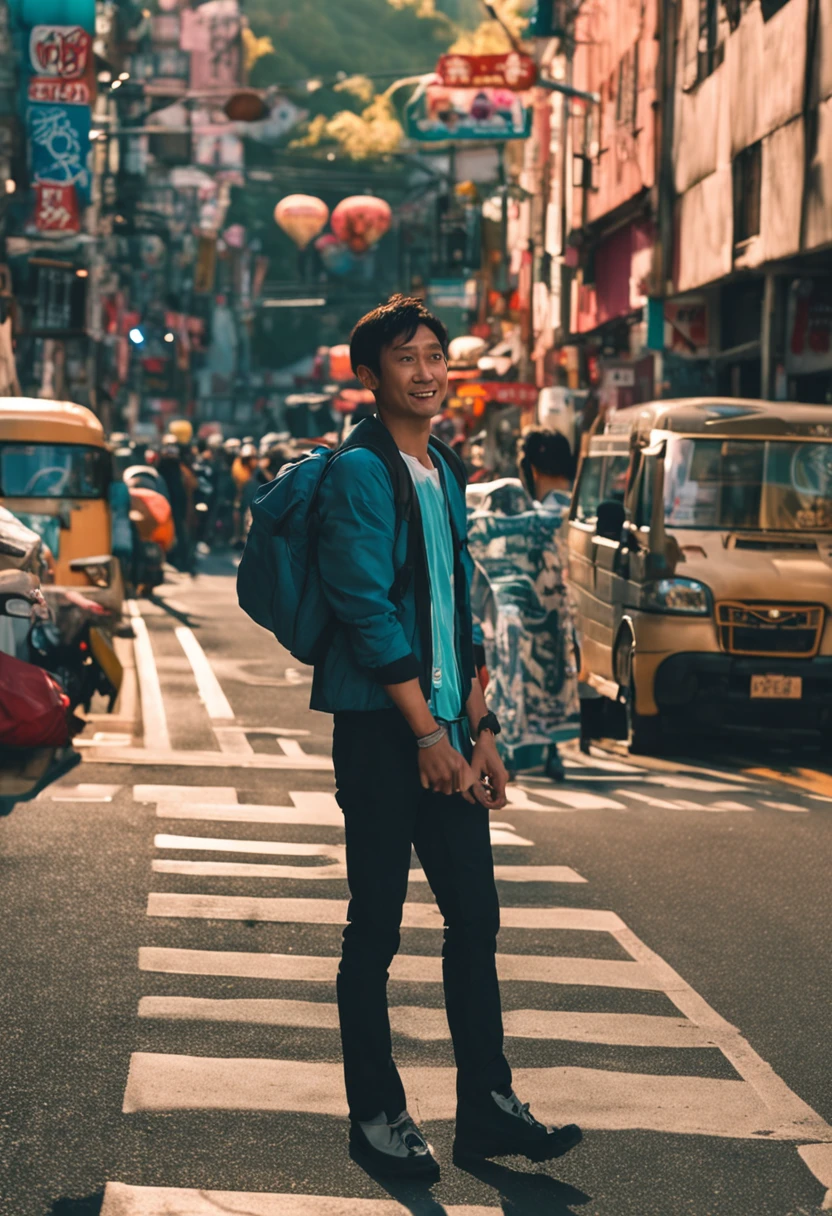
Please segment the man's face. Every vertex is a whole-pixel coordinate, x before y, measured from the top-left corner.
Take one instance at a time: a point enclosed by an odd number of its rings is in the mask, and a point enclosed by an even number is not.
[[[369,368],[359,368],[359,374],[365,386],[376,392],[379,407],[392,415],[430,419],[441,411],[447,392],[448,371],[445,356],[438,338],[426,325],[420,325],[411,339],[407,339],[404,335],[382,349],[380,360],[380,375],[376,376]]]

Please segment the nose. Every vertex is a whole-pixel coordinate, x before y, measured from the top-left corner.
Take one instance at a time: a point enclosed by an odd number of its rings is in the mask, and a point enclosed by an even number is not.
[[[418,360],[414,373],[414,379],[420,382],[431,382],[434,378],[434,373],[433,368],[426,357]]]

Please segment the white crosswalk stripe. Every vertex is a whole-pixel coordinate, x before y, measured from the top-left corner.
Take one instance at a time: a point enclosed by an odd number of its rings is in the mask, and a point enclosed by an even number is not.
[[[270,1194],[259,1192],[237,1192],[180,1188],[138,1187],[112,1182],[106,1185],[101,1216],[409,1216],[414,1208],[391,1199],[369,1199],[296,1193]],[[471,1205],[437,1205],[436,1212],[451,1216],[500,1216],[503,1208]]]
[[[584,1051],[601,1050],[596,1068],[569,1064],[515,1069],[515,1086],[539,1118],[558,1125],[573,1120],[588,1128],[798,1141],[809,1168],[823,1179],[832,1129],[779,1079],[739,1034],[611,911],[553,903],[515,906],[508,899],[501,910],[502,926],[511,931],[611,939],[621,958],[548,953],[498,954],[498,971],[502,985],[526,984],[532,997],[524,1004],[521,988],[506,1005],[504,1023],[507,1039],[582,1044]],[[153,872],[163,877],[310,882],[345,879],[345,845],[330,830],[343,828],[343,818],[332,793],[291,792],[289,807],[238,803],[236,790],[141,785],[133,791],[138,800],[156,802],[156,818],[227,826],[229,835],[156,833]],[[279,1027],[336,1044],[338,1023],[334,992],[338,956],[190,948],[167,944],[141,946],[138,967],[147,975],[179,976],[183,986],[141,996],[138,1012],[149,1033],[164,1036],[166,1027],[216,1024],[231,1036],[245,1027]],[[223,1056],[165,1051],[136,1051],[131,1058],[123,1106],[126,1115],[198,1111],[290,1113],[342,1118],[346,1115],[341,1063],[325,1059],[233,1054],[233,1036]],[[747,810],[742,787],[682,774],[678,781],[619,787],[620,773],[611,760],[611,795],[530,782],[512,787],[507,815],[625,810],[637,806],[660,810]],[[395,1200],[326,1199],[316,1196],[179,1190],[109,1183],[102,1216],[211,1216],[220,1211],[280,1216],[298,1213],[396,1213]],[[259,893],[157,890],[148,894],[148,921],[229,921],[304,926],[342,926],[347,900]],[[417,998],[421,986],[442,983],[439,951],[426,955],[400,953],[390,967],[390,1028],[416,1052],[449,1038],[445,1011]],[[400,1069],[414,1116],[423,1121],[452,1119],[455,1107],[455,1078],[451,1068],[412,1064]],[[664,1011],[633,1008],[548,1007],[542,986],[648,994],[668,1004]],[[586,880],[567,865],[505,865],[497,852],[494,876],[503,883],[586,884]],[[608,1056],[621,1048],[678,1052],[678,1068],[636,1072],[614,1065]],[[326,828],[329,840],[244,839],[232,827],[243,824]],[[403,905],[403,929],[441,930],[443,919],[433,903],[410,900]],[[317,985],[321,1000],[275,988],[233,993],[233,980]],[[508,821],[491,824],[495,848],[535,845]],[[733,1066],[732,1079],[716,1067],[685,1071],[692,1052]],[[223,988],[187,990],[189,976],[204,985],[218,979]],[[425,875],[415,866],[410,880],[424,885]],[[499,1209],[459,1208],[467,1216]]]

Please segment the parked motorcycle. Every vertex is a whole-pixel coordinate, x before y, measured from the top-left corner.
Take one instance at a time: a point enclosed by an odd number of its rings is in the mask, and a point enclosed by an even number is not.
[[[70,698],[54,674],[31,662],[31,638],[35,631],[49,623],[49,609],[36,576],[30,572],[12,569],[0,572],[0,750],[0,816],[8,815],[16,804],[36,797],[47,785],[63,776],[80,762],[82,756],[72,747],[71,738],[84,724],[73,715]],[[6,624],[23,625],[23,631],[10,632],[1,628]]]
[[[58,677],[69,698],[71,709],[81,706],[88,713],[94,696],[97,692],[108,699],[108,712],[112,711],[123,677],[123,669],[111,642],[112,616],[104,606],[72,588],[47,588],[43,592],[50,611],[50,619],[37,622],[32,628],[29,641],[33,662]]]

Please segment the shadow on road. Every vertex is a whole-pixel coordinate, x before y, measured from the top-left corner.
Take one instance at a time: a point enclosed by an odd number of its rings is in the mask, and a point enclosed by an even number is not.
[[[46,1216],[99,1216],[102,1208],[104,1195],[102,1191],[80,1199],[68,1198],[61,1198],[54,1201]]]

